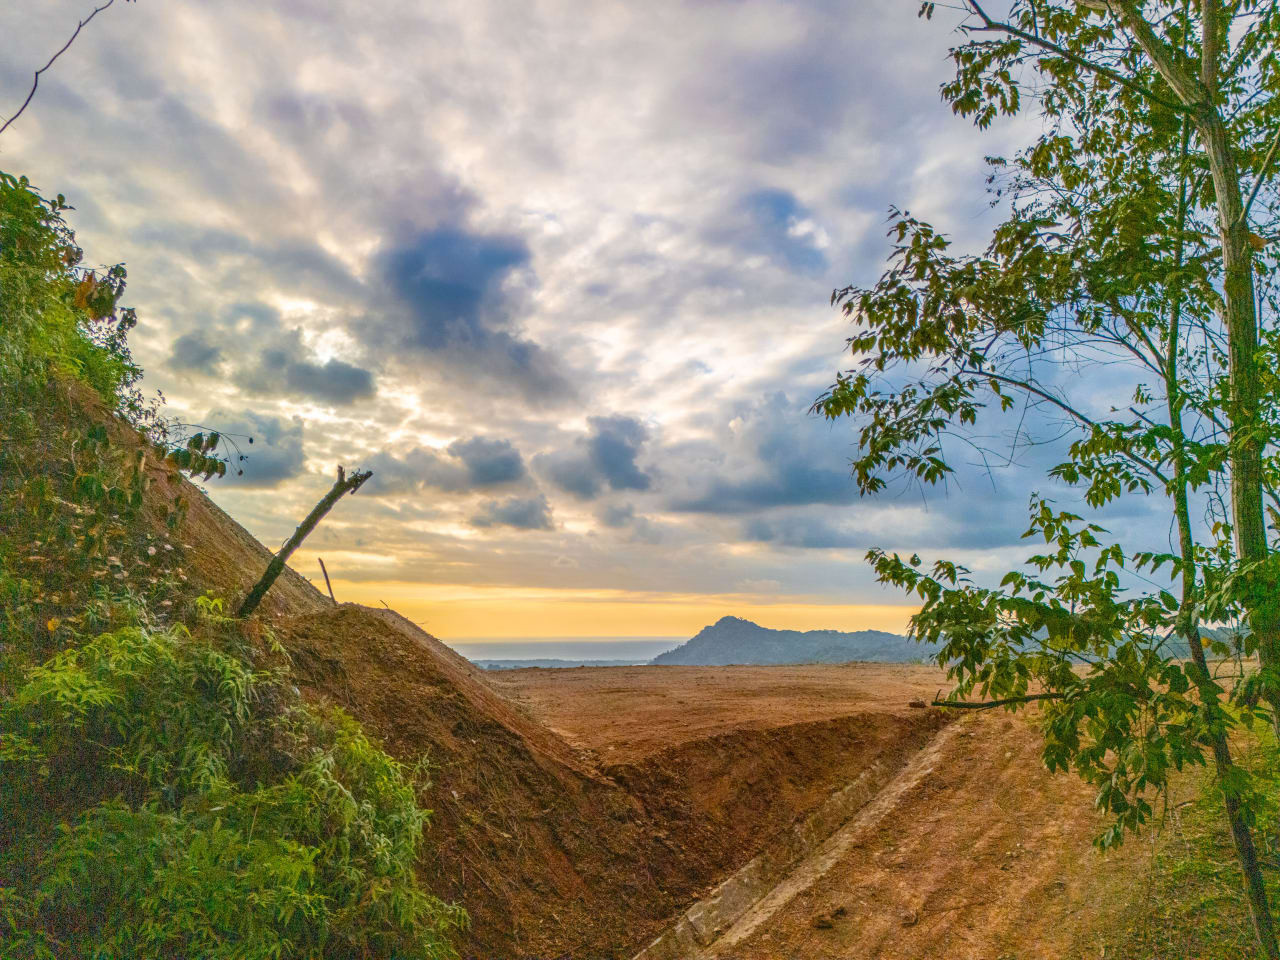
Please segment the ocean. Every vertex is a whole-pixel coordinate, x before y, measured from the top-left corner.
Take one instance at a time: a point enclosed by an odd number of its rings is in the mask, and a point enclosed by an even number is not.
[[[469,637],[443,640],[446,644],[468,659],[475,661],[550,659],[577,661],[602,660],[644,662],[685,642],[687,637],[607,637],[589,638],[579,637],[562,639],[550,638],[490,638]]]

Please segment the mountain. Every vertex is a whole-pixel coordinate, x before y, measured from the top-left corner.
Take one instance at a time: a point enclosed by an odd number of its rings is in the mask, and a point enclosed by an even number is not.
[[[650,662],[656,665],[700,665],[834,663],[853,661],[907,662],[931,657],[936,649],[933,645],[918,643],[904,636],[877,630],[846,632],[831,630],[794,631],[769,629],[739,617],[725,616],[677,648],[657,656]]]

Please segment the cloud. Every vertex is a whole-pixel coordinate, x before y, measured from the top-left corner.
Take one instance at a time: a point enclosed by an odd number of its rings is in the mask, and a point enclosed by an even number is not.
[[[335,358],[319,363],[307,356],[307,350],[302,341],[301,331],[296,328],[278,336],[259,354],[256,364],[241,370],[238,381],[245,390],[262,396],[286,396],[310,400],[334,407],[345,407],[376,395],[375,378],[370,371]]]
[[[172,369],[184,372],[194,372],[213,375],[224,359],[221,347],[210,341],[208,331],[199,330],[183,335],[175,340],[167,362]]]
[[[524,530],[554,530],[549,503],[544,495],[538,495],[529,498],[511,497],[501,501],[488,501],[483,504],[479,513],[471,517],[470,522],[473,526],[484,528],[501,525]]]
[[[865,548],[871,545],[864,534],[859,534],[841,529],[838,523],[811,517],[780,519],[771,519],[756,517],[745,523],[744,534],[748,540],[765,543],[775,543],[783,546],[819,549]]]
[[[521,280],[529,282],[531,254],[525,240],[512,235],[472,233],[458,226],[444,226],[422,232],[381,252],[376,269],[396,300],[381,319],[362,329],[366,342],[382,348],[406,348],[464,365],[470,372],[516,385],[527,398],[545,398],[571,391],[558,361],[541,346],[514,330],[515,312],[520,301],[513,288]]]
[[[650,476],[638,468],[636,460],[642,446],[648,437],[648,429],[636,419],[624,416],[592,417],[587,419],[592,431],[587,443],[590,462],[613,490],[647,490],[651,482]]]
[[[365,461],[365,467],[374,471],[365,489],[373,495],[407,494],[429,488],[447,492],[463,492],[517,483],[527,478],[527,470],[520,452],[509,440],[480,437],[454,440],[444,449],[414,448],[399,456],[384,450]]]
[[[601,492],[603,481],[600,475],[593,467],[587,454],[579,449],[537,455],[534,461],[535,467],[545,478],[558,488],[583,500],[594,499]]]
[[[662,541],[664,532],[663,528],[646,517],[637,515],[633,506],[629,504],[622,505],[603,505],[596,513],[596,519],[604,528],[616,530],[629,530],[632,542],[655,543]]]
[[[534,461],[541,473],[554,485],[580,499],[594,499],[604,489],[642,491],[650,489],[653,478],[636,464],[642,449],[649,436],[648,427],[633,417],[614,415],[588,417],[589,435],[575,439],[572,449],[542,455]]]
[[[849,504],[858,500],[858,492],[849,470],[848,457],[839,456],[839,445],[831,443],[832,432],[848,430],[842,425],[834,428],[804,413],[804,406],[778,391],[745,410],[731,421],[731,433],[736,439],[731,460],[705,469],[702,475],[690,478],[693,489],[673,498],[670,505],[675,511],[716,514],[747,514],[767,508],[811,504]]]
[[[597,518],[604,527],[616,529],[627,526],[632,523],[635,518],[634,506],[629,505],[605,505],[597,513]]]
[[[498,440],[482,437],[473,437],[469,439],[453,441],[447,449],[449,453],[463,462],[472,485],[482,487],[519,481],[526,476],[526,468],[521,454],[509,440]]]
[[[237,446],[246,459],[239,462],[235,446],[221,452],[230,454],[231,459],[226,476],[211,482],[232,487],[274,488],[302,473],[304,464],[303,421],[296,417],[290,420],[248,411],[236,413],[221,410],[210,412],[203,421]]]
[[[848,468],[853,432],[806,418],[803,408],[838,364],[845,323],[825,302],[832,285],[873,282],[886,249],[882,213],[892,202],[936,221],[968,246],[988,222],[981,156],[1008,151],[936,103],[950,33],[885,0],[849,18],[833,0],[644,5],[472,2],[372,8],[305,0],[278,7],[229,0],[212,16],[199,4],[134,4],[96,23],[71,72],[53,71],[6,147],[10,169],[36,172],[49,193],[66,192],[89,260],[130,264],[129,300],[141,318],[135,353],[177,416],[200,421],[205,410],[252,411],[280,428],[271,444],[256,421],[247,482],[280,488],[279,497],[209,485],[225,506],[268,541],[287,534],[312,501],[304,460],[374,467],[369,493],[344,509],[344,542],[421,577],[684,590],[776,581],[792,592],[848,592],[857,559],[800,552],[840,536],[995,543],[1008,530],[969,505],[989,492],[976,484],[923,518],[887,499],[858,504]],[[45,5],[0,4],[0,77],[18,86],[80,14],[54,0]],[[304,430],[282,413],[319,405]],[[554,506],[558,567],[544,547]],[[1010,512],[1021,518],[1024,499],[1016,486]],[[787,409],[762,398],[786,390]]]

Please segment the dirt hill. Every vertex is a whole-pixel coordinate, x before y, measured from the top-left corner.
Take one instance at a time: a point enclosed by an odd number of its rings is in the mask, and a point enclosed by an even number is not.
[[[611,757],[567,741],[453,651],[392,611],[334,604],[296,573],[286,569],[257,613],[289,652],[304,696],[344,707],[404,763],[430,762],[433,784],[424,801],[435,811],[419,869],[434,894],[463,904],[474,921],[462,954],[494,960],[522,957],[630,957],[726,875],[785,838],[830,792],[871,765],[889,774],[926,741],[939,721],[930,711],[843,711],[839,717],[785,714],[742,731],[729,722],[692,738],[677,734],[687,726],[674,714],[665,725],[672,735],[643,756]],[[132,431],[76,386],[54,385],[66,395],[48,408],[63,419],[35,435],[81,435],[87,423],[105,425],[114,455],[141,462],[147,481],[141,510],[92,574],[127,583],[171,584],[161,609],[176,608],[209,589],[233,604],[256,582],[271,553],[191,483],[156,458]],[[72,447],[36,444],[30,457],[56,458]],[[32,554],[31,562],[53,569],[47,557]],[[76,607],[63,588],[61,603]],[[50,471],[75,468],[51,462]]]

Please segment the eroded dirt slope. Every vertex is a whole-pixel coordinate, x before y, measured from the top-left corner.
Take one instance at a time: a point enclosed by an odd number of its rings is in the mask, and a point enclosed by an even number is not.
[[[1090,846],[1102,823],[1092,808],[1090,789],[1073,776],[1050,776],[1041,763],[1039,734],[1027,717],[985,715],[959,721],[921,776],[911,778],[902,794],[853,830],[836,857],[795,880],[792,888],[727,930],[700,956],[739,960],[839,959],[846,960],[1055,960],[1078,956],[1079,920],[1097,908],[1098,876],[1116,872],[1135,849],[1104,858]]]
[[[334,701],[356,715],[403,760],[427,753],[435,765],[430,802],[436,812],[423,871],[433,890],[465,904],[474,919],[468,950],[482,957],[628,957],[690,903],[875,760],[889,769],[901,765],[928,739],[940,721],[935,712],[905,708],[776,725],[686,740],[676,711],[649,723],[655,738],[672,744],[626,763],[597,763],[597,754],[550,731],[523,703],[504,696],[483,673],[396,613],[349,605],[277,621],[276,628],[311,696]],[[560,699],[577,704],[585,715],[594,710],[591,698],[579,690]],[[633,707],[656,689],[646,684],[647,693],[632,693]],[[683,690],[689,677],[675,676],[675,689]]]
[[[623,687],[580,688],[577,671],[560,671],[544,684],[545,694],[517,697],[406,620],[388,611],[334,604],[293,571],[286,571],[258,611],[291,654],[306,696],[342,705],[407,764],[427,756],[434,765],[434,786],[425,801],[436,810],[421,869],[433,892],[464,904],[474,920],[463,954],[482,957],[628,957],[696,899],[872,762],[887,771],[906,762],[939,724],[932,711],[907,709],[905,700],[934,690],[934,679],[887,689],[877,675],[858,686],[855,668],[820,668],[810,673],[676,669],[632,672]],[[160,552],[189,595],[209,588],[233,604],[257,580],[271,552],[173,470],[147,459],[146,541],[173,546]],[[113,441],[125,446],[138,440],[113,421]],[[85,400],[86,418],[100,414]]]

